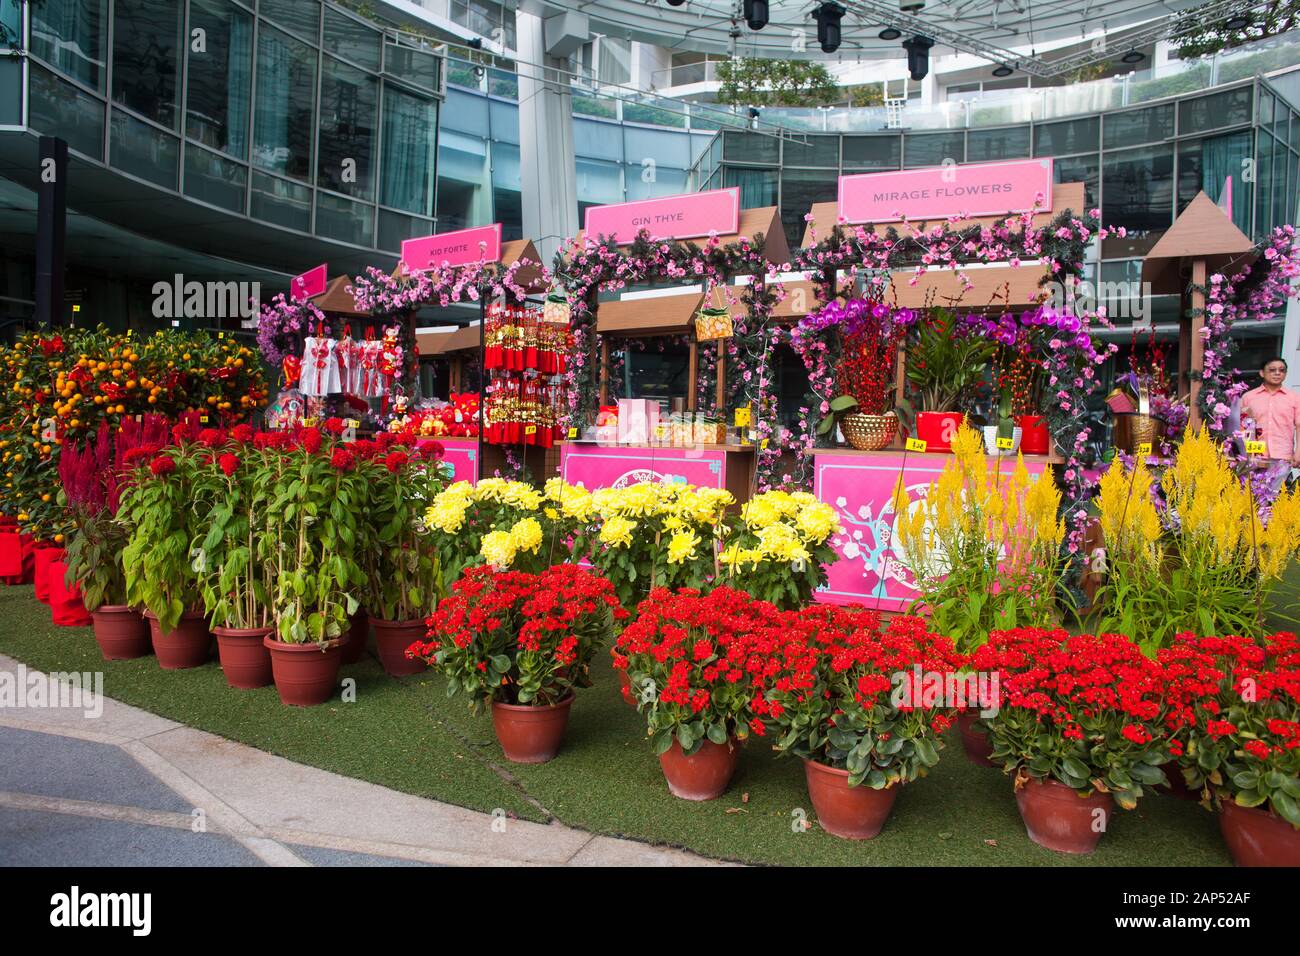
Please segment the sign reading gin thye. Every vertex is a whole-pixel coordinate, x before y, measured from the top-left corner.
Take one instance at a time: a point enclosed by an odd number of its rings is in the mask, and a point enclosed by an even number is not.
[[[911,170],[839,177],[839,216],[851,224],[895,222],[904,216],[910,220],[942,219],[952,215],[975,216],[996,216],[1027,212],[1034,208],[1036,197],[1041,196],[1040,210],[1052,209],[1053,164],[1050,158],[980,164],[955,164]]]
[[[739,186],[724,189],[671,196],[619,204],[589,207],[585,215],[584,236],[591,241],[604,237],[614,237],[619,244],[631,243],[642,229],[648,230],[651,239],[693,239],[707,236],[712,232],[722,235],[733,235],[739,230]]]

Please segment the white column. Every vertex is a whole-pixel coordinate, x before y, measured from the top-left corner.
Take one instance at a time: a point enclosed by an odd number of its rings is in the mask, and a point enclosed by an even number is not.
[[[1300,299],[1290,298],[1285,311],[1281,353],[1288,366],[1288,372],[1285,384],[1289,389],[1300,390]]]

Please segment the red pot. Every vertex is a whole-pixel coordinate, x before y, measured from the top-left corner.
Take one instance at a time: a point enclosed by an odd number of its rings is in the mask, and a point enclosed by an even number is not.
[[[851,787],[848,783],[849,772],[805,759],[804,764],[808,791],[819,825],[829,834],[848,839],[861,840],[873,838],[879,834],[892,809],[900,787],[891,786],[878,790],[862,785]]]
[[[1222,802],[1219,817],[1220,829],[1235,864],[1242,867],[1300,867],[1300,831],[1269,809],[1241,807],[1229,798]]]
[[[1199,802],[1201,798],[1200,791],[1193,790],[1188,786],[1180,769],[1176,764],[1168,764],[1163,769],[1169,781],[1167,786],[1156,786],[1156,792],[1170,795],[1183,799]]]
[[[290,644],[278,641],[271,633],[263,638],[264,647],[269,651],[274,682],[282,703],[288,706],[314,706],[325,702],[332,696],[337,686],[342,654],[342,642],[338,640],[321,643]]]
[[[957,722],[965,753],[969,761],[979,766],[990,767],[995,766],[991,759],[992,745],[987,734],[975,730],[972,725],[979,717],[978,712],[963,712],[957,716]]]
[[[620,692],[623,699],[626,704],[631,707],[636,708],[637,702],[631,691],[630,679],[626,670],[617,670],[620,682]]]
[[[264,638],[273,631],[270,627],[242,629],[215,627],[211,631],[216,637],[220,663],[229,686],[239,689],[254,689],[271,685],[273,678],[270,654],[264,643]]]
[[[1113,801],[1109,794],[1094,792],[1086,797],[1080,797],[1075,791],[1058,781],[1029,779],[1016,792],[1017,803],[1030,839],[1041,846],[1063,853],[1086,854],[1093,852],[1108,824],[1113,810]]]
[[[93,622],[92,616],[86,610],[80,589],[75,583],[71,588],[66,585],[67,568],[60,551],[58,560],[49,562],[47,572],[47,585],[48,601],[54,625],[64,627],[84,627],[91,626]]]
[[[918,438],[925,441],[927,453],[945,453],[951,451],[951,444],[964,420],[964,414],[959,412],[919,412],[916,417],[916,429]]]
[[[346,665],[355,664],[363,657],[369,641],[370,620],[368,614],[363,610],[358,610],[350,619],[348,632],[345,636],[342,655],[342,664]]]
[[[20,534],[16,527],[0,526],[0,577],[12,583],[18,583],[21,579],[23,571],[23,557],[24,553]]]
[[[138,658],[149,654],[152,649],[149,625],[141,614],[130,606],[102,605],[91,613],[94,635],[105,660],[121,660]]]
[[[174,630],[162,634],[157,617],[147,610],[144,616],[149,622],[154,651],[161,669],[185,669],[203,665],[209,660],[211,646],[211,636],[204,616],[196,611],[183,614]]]
[[[1020,451],[1025,454],[1049,454],[1051,446],[1050,435],[1046,419],[1042,416],[1036,415],[1024,415],[1015,417],[1015,425],[1022,429],[1022,435]]]
[[[43,545],[36,547],[34,554],[34,586],[37,599],[43,603],[49,603],[49,570],[51,564],[62,559],[63,555],[63,549],[56,546]]]
[[[423,672],[428,668],[424,659],[411,659],[406,657],[406,651],[413,643],[423,640],[427,630],[424,620],[390,621],[371,616],[370,622],[373,626],[380,659],[385,671],[391,676],[407,676]]]
[[[512,762],[528,764],[544,763],[554,758],[559,750],[567,724],[574,696],[571,692],[566,698],[556,704],[543,706],[517,705],[492,702],[492,717],[495,732],[506,758]]]
[[[674,739],[669,750],[660,755],[659,759],[670,791],[673,795],[686,800],[703,801],[714,799],[722,795],[727,788],[736,768],[739,750],[738,745],[734,740],[722,745],[706,740],[697,752],[690,756],[684,754],[678,741]]]

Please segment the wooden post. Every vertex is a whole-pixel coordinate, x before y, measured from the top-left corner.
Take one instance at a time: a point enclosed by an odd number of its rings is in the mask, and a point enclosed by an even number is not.
[[[599,405],[604,406],[608,404],[609,384],[609,345],[607,337],[601,337],[599,352]]]
[[[691,412],[696,412],[698,405],[698,395],[697,382],[698,376],[699,344],[693,335],[689,345],[687,400],[687,409]]]
[[[463,358],[458,355],[449,356],[449,393],[460,393],[463,373]]]
[[[1192,288],[1190,304],[1194,314],[1191,325],[1191,371],[1192,378],[1190,395],[1189,428],[1193,435],[1199,428],[1202,420],[1199,408],[1199,395],[1202,385],[1200,378],[1204,370],[1204,340],[1201,334],[1204,326],[1204,311],[1206,303],[1204,290],[1207,278],[1207,264],[1205,259],[1194,259],[1192,265]]]
[[[716,401],[718,414],[725,420],[726,406],[726,339],[718,339],[717,344],[717,353]]]

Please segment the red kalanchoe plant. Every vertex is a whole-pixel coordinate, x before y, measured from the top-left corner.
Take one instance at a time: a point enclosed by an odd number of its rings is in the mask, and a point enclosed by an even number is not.
[[[989,642],[971,656],[971,669],[1000,675],[998,713],[984,720],[992,746],[991,759],[1016,777],[1017,788],[1029,780],[1056,780],[1084,796],[1094,792],[1109,793],[1120,807],[1132,809],[1147,787],[1168,783],[1161,766],[1172,758],[1166,727],[1165,673],[1159,664],[1143,655],[1136,644],[1122,635],[1068,635],[1063,630],[1023,629],[991,632]]]
[[[449,695],[462,691],[470,696],[472,710],[479,713],[489,702],[545,706],[565,700],[576,687],[590,686],[589,664],[597,650],[612,637],[615,621],[626,618],[607,579],[572,565],[556,565],[536,575],[522,572],[498,572],[487,566],[467,569],[454,585],[453,592],[428,619],[428,639],[411,645],[407,656],[422,658],[447,678]]]
[[[875,612],[813,606],[791,616],[789,637],[782,649],[782,667],[768,695],[768,719],[778,735],[775,748],[848,773],[848,786],[864,785],[877,790],[918,779],[938,762],[943,737],[966,695],[957,693],[956,675],[964,662],[949,639],[928,632],[923,618],[897,616],[883,629]]]
[[[1157,653],[1167,674],[1170,707],[1168,720],[1178,761],[1188,785],[1245,807],[1267,807],[1294,827],[1300,828],[1300,639],[1285,631],[1257,641],[1243,637],[1199,637],[1189,634],[1179,635],[1174,645]]]

